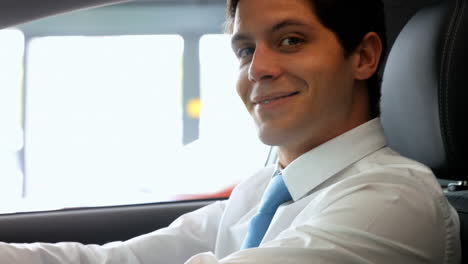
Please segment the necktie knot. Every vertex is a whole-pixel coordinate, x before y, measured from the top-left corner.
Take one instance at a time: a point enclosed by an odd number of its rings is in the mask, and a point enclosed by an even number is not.
[[[265,234],[278,207],[282,204],[292,199],[292,198],[284,182],[281,172],[278,171],[270,182],[263,195],[257,214],[253,217],[249,223],[248,231],[244,241],[240,249],[252,248],[253,247],[258,247]]]
[[[292,199],[290,194],[285,184],[281,173],[279,171],[271,181],[264,193],[260,205],[259,211],[267,213],[275,213],[278,207],[282,204]]]

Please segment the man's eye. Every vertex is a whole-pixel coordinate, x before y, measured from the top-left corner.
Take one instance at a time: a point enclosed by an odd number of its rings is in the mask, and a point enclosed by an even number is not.
[[[244,58],[252,55],[254,52],[255,51],[254,48],[243,48],[239,50],[238,55],[239,58]]]
[[[281,41],[281,45],[284,46],[291,46],[299,44],[303,42],[303,40],[299,38],[295,37],[288,37],[286,38]]]

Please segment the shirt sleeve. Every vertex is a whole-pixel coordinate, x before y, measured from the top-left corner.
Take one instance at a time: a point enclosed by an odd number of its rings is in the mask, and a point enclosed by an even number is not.
[[[370,174],[348,181],[344,181],[325,191],[304,209],[299,217],[307,220],[293,222],[292,226],[283,231],[274,239],[262,244],[257,248],[239,251],[220,259],[210,253],[199,254],[191,258],[186,264],[243,264],[321,263],[325,264],[340,263],[455,263],[459,256],[455,247],[451,249],[446,245],[456,245],[457,237],[451,236],[456,228],[458,219],[439,188],[425,185],[412,180],[394,180],[398,175],[387,173],[383,175]]]
[[[114,242],[101,246],[67,242],[54,244],[43,243],[23,244],[14,244],[0,243],[0,263],[59,264],[67,263],[72,264],[166,264],[182,263],[195,254],[206,251],[214,250],[218,226],[225,207],[225,202],[216,202],[205,207],[180,217],[168,227],[132,239],[124,242]]]

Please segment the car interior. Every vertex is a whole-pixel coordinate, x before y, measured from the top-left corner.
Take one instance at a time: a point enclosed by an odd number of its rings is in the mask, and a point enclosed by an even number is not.
[[[381,111],[381,120],[391,148],[404,155],[428,165],[438,177],[449,201],[459,213],[463,256],[468,255],[468,180],[466,174],[466,160],[468,156],[468,143],[465,136],[468,132],[463,120],[467,113],[464,102],[468,92],[464,87],[468,75],[464,71],[464,64],[468,57],[468,0],[385,0],[389,51],[383,72]],[[15,243],[76,241],[87,244],[102,244],[113,241],[128,239],[166,226],[179,216],[213,202],[213,198],[188,201],[181,201],[89,208],[75,208],[53,211],[4,214],[0,216],[1,241]],[[30,21],[79,9],[97,7],[117,2],[106,0],[69,1],[51,0],[39,2],[32,0],[2,0],[0,4],[0,28],[7,28]],[[154,5],[156,9],[161,5],[175,4],[202,7],[208,4],[223,6],[225,0],[184,0],[168,1],[146,0],[144,1],[131,1],[125,5]],[[274,163],[274,153],[271,153],[268,162]]]

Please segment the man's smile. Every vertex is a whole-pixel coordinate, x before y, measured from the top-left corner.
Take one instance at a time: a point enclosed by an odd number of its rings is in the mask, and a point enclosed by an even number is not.
[[[266,105],[279,101],[283,101],[283,99],[289,98],[299,94],[301,92],[297,91],[294,91],[290,92],[278,92],[264,95],[256,96],[252,100],[254,105]]]

